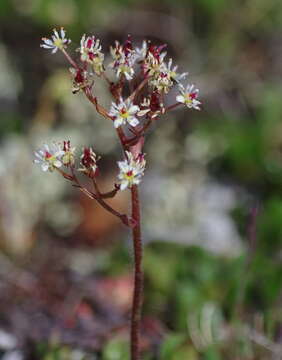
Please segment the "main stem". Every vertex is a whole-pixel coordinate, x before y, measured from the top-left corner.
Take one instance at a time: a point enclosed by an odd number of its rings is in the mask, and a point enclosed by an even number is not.
[[[133,185],[131,189],[132,211],[132,217],[136,223],[132,231],[134,250],[134,264],[135,268],[134,279],[134,289],[132,305],[131,326],[131,360],[140,360],[139,353],[140,326],[143,291],[143,281],[142,258],[142,244],[141,235],[140,212],[140,207],[138,191],[138,185]]]

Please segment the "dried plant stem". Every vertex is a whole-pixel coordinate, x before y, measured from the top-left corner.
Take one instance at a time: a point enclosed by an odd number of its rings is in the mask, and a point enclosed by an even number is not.
[[[140,323],[143,293],[143,281],[142,258],[142,245],[141,234],[140,211],[140,205],[137,185],[133,185],[131,189],[132,213],[132,217],[135,222],[132,232],[133,239],[134,253],[134,264],[135,268],[134,279],[134,288],[132,305],[131,324],[131,360],[138,360],[140,359],[139,355],[140,351],[139,345],[140,333]]]

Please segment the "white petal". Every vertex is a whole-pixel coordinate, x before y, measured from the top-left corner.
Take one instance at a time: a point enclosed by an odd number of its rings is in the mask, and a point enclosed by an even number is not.
[[[179,95],[177,96],[176,97],[176,101],[180,103],[185,103],[185,99],[183,95]]]
[[[129,183],[126,179],[125,181],[122,181],[120,185],[120,190],[122,190],[122,191],[126,189],[128,187]]]
[[[189,85],[191,84],[187,84],[186,91],[186,93],[190,93],[193,92],[194,85],[193,84]]]
[[[137,177],[134,177],[132,182],[134,183],[132,184],[139,184],[141,182],[141,178]]]
[[[40,47],[47,49],[52,49],[53,47],[54,46],[44,45],[46,44],[41,44]]]
[[[193,103],[193,108],[197,110],[201,110],[199,106],[197,106],[201,104],[201,102],[200,101],[194,100]]]
[[[61,38],[64,39],[65,37],[65,32],[63,28],[62,27],[60,31],[61,34]]]
[[[138,119],[135,117],[130,116],[130,117],[127,118],[128,123],[132,126],[134,127],[138,125],[139,123]]]
[[[84,45],[86,34],[84,34],[81,39],[80,44],[81,42],[81,47],[85,46]]]
[[[52,40],[48,39],[49,38],[44,38],[43,40],[45,44],[49,45],[53,45],[53,44]]]
[[[41,166],[42,169],[45,173],[49,168],[49,164],[45,163],[44,162]]]
[[[120,169],[123,173],[126,173],[130,170],[127,162],[125,161],[120,161],[119,163],[118,161],[118,165]]]
[[[141,110],[136,114],[141,117],[148,113],[150,110],[151,109],[143,109],[145,110]]]
[[[63,166],[62,165],[61,161],[57,160],[55,160],[54,163],[55,166],[59,168],[59,167]]]
[[[188,72],[184,73],[183,73],[179,75],[176,77],[176,81],[179,81],[187,77],[185,76],[188,76]]]
[[[170,58],[168,62],[168,67],[170,70],[172,63],[172,58]]]
[[[111,116],[115,116],[119,113],[113,108],[111,108],[108,114]]]
[[[134,77],[127,72],[124,72],[124,74],[126,78],[126,80],[130,80]]]
[[[117,117],[114,121],[114,127],[117,128],[121,126],[124,122],[124,119],[119,117]]]
[[[53,31],[56,37],[56,38],[60,38],[60,37],[56,29],[53,30]]]
[[[133,105],[129,107],[128,112],[128,113],[132,115],[133,114],[134,114],[140,110],[139,106],[135,105]]]
[[[184,88],[183,84],[179,83],[178,85],[180,92],[184,92],[183,93],[185,92],[185,88]]]
[[[38,159],[42,160],[42,156],[37,152],[34,152],[34,154]]]

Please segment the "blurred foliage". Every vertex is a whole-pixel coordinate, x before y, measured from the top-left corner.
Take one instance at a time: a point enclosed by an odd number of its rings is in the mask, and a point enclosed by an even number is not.
[[[161,138],[169,156],[160,155],[172,172],[189,165],[195,168],[207,169],[209,176],[220,184],[226,184],[241,191],[236,208],[231,211],[246,250],[236,257],[216,255],[196,246],[189,246],[159,241],[146,244],[144,257],[145,281],[144,317],[152,316],[160,321],[164,330],[159,338],[146,339],[150,346],[144,346],[144,360],[157,359],[165,360],[278,359],[282,344],[282,318],[281,303],[282,275],[281,256],[282,234],[282,110],[281,103],[282,81],[282,2],[274,0],[249,0],[245,1],[203,0],[148,1],[126,0],[0,0],[1,35],[0,40],[5,49],[10,72],[15,75],[0,82],[1,122],[0,135],[3,144],[12,135],[25,136],[29,144],[32,130],[44,118],[46,128],[64,130],[60,124],[68,124],[68,117],[76,115],[80,100],[71,108],[64,96],[66,92],[66,69],[62,60],[43,53],[39,47],[40,38],[48,34],[54,26],[63,25],[77,45],[81,33],[93,31],[105,40],[106,46],[116,38],[124,38],[128,30],[138,37],[151,35],[159,41],[168,43],[181,61],[189,64],[196,83],[199,78],[203,111],[189,115],[177,113],[175,125],[163,124],[169,131],[169,146],[160,124],[155,135],[150,135],[148,143],[151,151],[155,150],[155,145]],[[127,337],[117,335],[106,340],[101,350],[76,350],[61,343],[37,342],[33,357],[47,360],[81,359],[129,360]],[[114,277],[131,272],[132,252],[121,241],[120,245],[106,247],[107,254],[94,273],[100,277]],[[253,245],[248,236],[249,212],[257,203],[259,211],[256,219],[257,235]],[[187,145],[191,136],[200,144],[201,156],[191,160]],[[87,112],[82,117],[86,119],[84,123],[71,123],[75,131],[84,124],[87,132],[90,117]],[[171,21],[180,21],[179,29],[171,27],[167,15]],[[137,22],[145,14],[148,24]],[[174,161],[176,151],[181,162]],[[116,157],[112,146],[110,156]]]

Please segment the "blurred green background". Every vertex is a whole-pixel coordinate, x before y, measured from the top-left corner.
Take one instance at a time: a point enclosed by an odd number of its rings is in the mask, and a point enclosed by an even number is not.
[[[282,101],[282,2],[277,0],[173,0],[146,1],[128,0],[0,0],[0,248],[0,357],[5,360],[32,359],[83,359],[128,360],[128,323],[132,285],[132,249],[128,232],[112,218],[55,174],[44,174],[32,162],[34,150],[44,142],[69,139],[79,149],[84,145],[91,145],[101,157],[101,183],[108,189],[117,173],[116,160],[121,157],[113,126],[98,116],[82,94],[72,95],[68,65],[61,54],[53,55],[38,46],[43,36],[49,37],[54,27],[65,26],[74,52],[82,34],[94,34],[101,39],[105,54],[115,39],[122,41],[131,33],[135,45],[140,45],[143,39],[168,44],[168,53],[179,66],[180,72],[189,71],[189,82],[195,83],[200,90],[201,112],[178,109],[158,122],[147,137],[145,148],[148,166],[142,185],[143,205],[145,288],[142,345],[142,359],[183,360],[282,359],[282,250]],[[95,86],[105,107],[109,108],[111,100],[104,85],[98,81]],[[115,206],[125,210],[129,204],[127,195],[123,194],[115,198]]]

